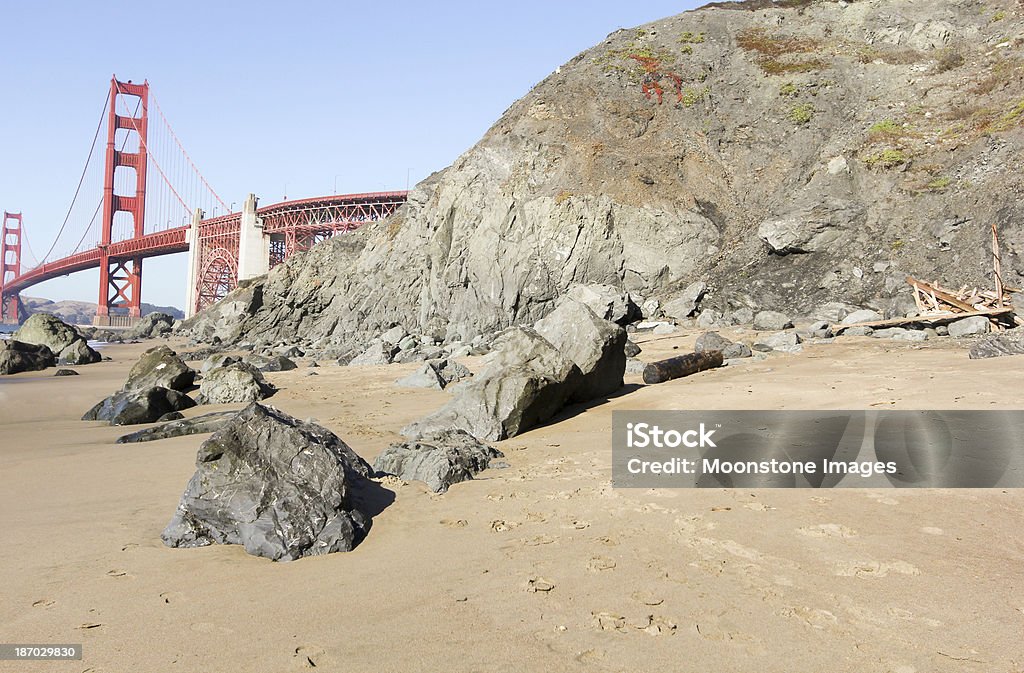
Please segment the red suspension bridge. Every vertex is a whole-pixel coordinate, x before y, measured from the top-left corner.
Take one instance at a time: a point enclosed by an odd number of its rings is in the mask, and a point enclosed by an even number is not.
[[[95,325],[130,325],[141,315],[142,265],[144,258],[183,252],[190,253],[186,316],[191,315],[226,295],[241,280],[260,275],[297,252],[304,251],[320,241],[387,217],[406,201],[407,192],[400,191],[324,196],[258,207],[255,195],[249,195],[241,211],[233,212],[205,180],[188,155],[151,94],[148,82],[137,84],[119,81],[114,77],[85,166],[67,214],[52,245],[41,258],[36,258],[26,236],[23,214],[4,212],[0,257],[0,320],[9,323],[19,320],[19,293],[35,284],[86,269],[100,268],[99,297]],[[84,227],[76,245],[62,256],[55,253],[60,243],[74,240],[72,222],[90,168],[104,119],[107,123],[107,145],[102,170],[103,194]],[[34,259],[34,267],[23,266],[23,250]],[[151,103],[159,123],[151,127]],[[205,218],[208,211],[228,213]]]

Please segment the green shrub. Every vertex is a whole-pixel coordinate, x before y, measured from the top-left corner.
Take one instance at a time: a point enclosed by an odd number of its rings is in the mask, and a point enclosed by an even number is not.
[[[788,118],[793,122],[799,125],[804,125],[810,122],[813,117],[815,111],[812,105],[808,104],[800,104],[791,108],[788,114]]]
[[[905,164],[909,161],[909,156],[902,150],[889,148],[870,155],[864,159],[865,164],[871,168],[876,168],[888,169]]]

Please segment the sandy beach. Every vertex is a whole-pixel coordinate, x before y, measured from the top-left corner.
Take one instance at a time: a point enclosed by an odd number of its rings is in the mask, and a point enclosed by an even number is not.
[[[384,479],[385,498],[368,537],[353,551],[280,564],[248,555],[237,545],[171,550],[159,540],[194,469],[196,450],[206,435],[119,446],[113,440],[128,430],[78,420],[86,409],[120,386],[137,355],[152,343],[108,346],[113,361],[78,367],[79,377],[54,378],[51,370],[0,379],[0,515],[5,541],[1,548],[0,631],[5,642],[84,643],[82,662],[0,662],[0,671],[223,671],[274,672],[312,669],[330,671],[853,671],[891,673],[1024,670],[1024,535],[1020,525],[1024,494],[1013,490],[628,490],[611,488],[611,412],[626,409],[1023,408],[1019,359],[970,360],[954,343],[912,344],[862,338],[845,339],[650,387],[629,376],[623,395],[570,409],[545,426],[497,444],[509,464],[436,496],[419,483]],[[313,378],[305,368],[267,375],[281,390],[267,402],[299,418],[317,418],[369,461],[395,438],[401,426],[444,404],[448,393],[393,387],[416,364],[343,368],[325,363]],[[697,332],[639,339],[647,360],[691,348]]]

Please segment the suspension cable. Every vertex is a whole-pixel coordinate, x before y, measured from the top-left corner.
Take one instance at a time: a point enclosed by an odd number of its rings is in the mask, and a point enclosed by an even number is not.
[[[226,211],[228,207],[224,201],[208,183],[183,146],[163,112],[155,96],[150,90],[150,98],[153,102],[160,117],[164,124],[167,128],[178,147],[184,155],[192,169],[202,182],[202,183]]]
[[[87,170],[92,158],[109,102],[109,98],[105,97],[104,104],[92,143],[70,206],[62,224],[54,240],[49,249],[40,262],[44,263],[56,245],[69,220],[78,197],[86,175]]]

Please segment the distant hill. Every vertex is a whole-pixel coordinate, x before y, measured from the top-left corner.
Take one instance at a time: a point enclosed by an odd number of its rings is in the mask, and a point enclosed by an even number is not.
[[[56,302],[48,299],[22,296],[21,301],[26,311],[30,314],[43,312],[54,314],[67,323],[83,325],[90,325],[96,313],[97,304],[88,302],[67,300]],[[146,303],[142,303],[142,311],[143,315],[155,312],[167,313],[177,319],[184,318],[183,310],[170,306],[156,306]]]

